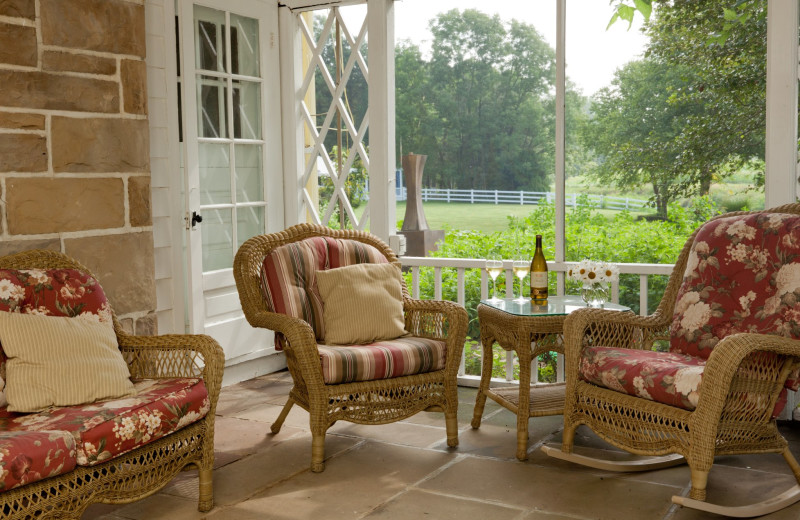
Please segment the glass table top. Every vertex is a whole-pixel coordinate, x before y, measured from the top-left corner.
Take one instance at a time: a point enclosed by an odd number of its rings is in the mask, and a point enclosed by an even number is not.
[[[579,296],[571,295],[566,296],[556,296],[548,298],[547,305],[536,305],[527,297],[522,303],[512,298],[507,298],[494,302],[490,300],[481,300],[481,304],[512,314],[522,316],[550,316],[567,315],[578,309],[587,308],[587,306]],[[609,302],[606,302],[602,308],[606,310],[625,311],[630,311],[629,307]]]

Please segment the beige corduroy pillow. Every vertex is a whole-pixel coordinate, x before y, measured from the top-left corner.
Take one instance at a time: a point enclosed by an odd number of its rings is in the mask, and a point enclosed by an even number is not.
[[[387,263],[379,264],[364,263],[322,271],[317,271],[316,275],[318,287],[323,304],[323,316],[325,328],[324,343],[332,345],[349,345],[364,344],[382,340],[394,339],[407,334],[404,320],[400,271],[395,265]]]
[[[8,358],[6,373],[6,394],[9,412],[36,412],[51,406],[66,406],[90,403],[99,400],[134,396],[136,392],[130,380],[130,372],[117,345],[116,336],[111,325],[78,318],[45,316],[5,312],[0,312],[0,341]]]

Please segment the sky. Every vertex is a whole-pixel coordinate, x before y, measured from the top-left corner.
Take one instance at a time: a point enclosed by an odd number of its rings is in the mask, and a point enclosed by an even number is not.
[[[608,0],[567,0],[566,29],[567,77],[579,86],[585,95],[592,95],[599,89],[609,84],[616,69],[641,55],[646,39],[638,29],[641,25],[641,17],[637,14],[636,22],[629,31],[627,22],[617,22],[606,31],[606,27],[613,13]],[[454,9],[476,9],[491,15],[498,14],[502,20],[516,19],[532,24],[550,45],[555,49],[556,33],[556,0],[400,0],[395,3],[395,40],[408,39],[425,49],[429,48],[431,37],[427,23],[439,13]]]

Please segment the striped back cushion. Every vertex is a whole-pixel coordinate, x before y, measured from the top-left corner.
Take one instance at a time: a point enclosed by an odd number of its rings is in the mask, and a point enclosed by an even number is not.
[[[267,254],[262,262],[261,279],[261,290],[268,311],[284,314],[304,320],[313,328],[317,340],[323,340],[325,333],[322,302],[316,280],[316,271],[329,269],[361,263],[387,263],[385,256],[373,246],[352,240],[326,237],[315,237],[284,245]],[[277,347],[281,346],[279,337]]]

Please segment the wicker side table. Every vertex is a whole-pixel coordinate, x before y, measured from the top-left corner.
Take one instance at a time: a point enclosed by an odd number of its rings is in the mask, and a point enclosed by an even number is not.
[[[566,316],[573,311],[586,306],[577,296],[549,297],[548,305],[533,305],[528,301],[520,303],[512,299],[503,299],[496,303],[484,299],[478,307],[478,315],[483,353],[481,379],[471,426],[479,429],[487,396],[517,415],[517,459],[527,460],[528,418],[563,414],[565,383],[531,385],[531,363],[538,355],[551,351],[563,353],[563,326]],[[496,341],[504,350],[515,352],[519,360],[520,372],[519,387],[490,388],[492,368],[492,346]],[[607,303],[604,308],[612,310],[629,311],[628,307]]]

